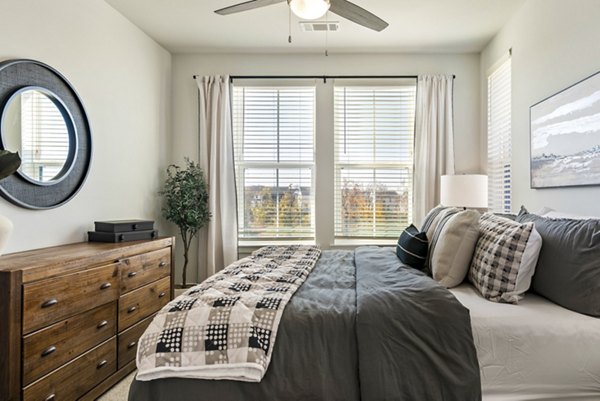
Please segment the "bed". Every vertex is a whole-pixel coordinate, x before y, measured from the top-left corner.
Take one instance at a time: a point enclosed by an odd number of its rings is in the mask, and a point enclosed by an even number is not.
[[[528,293],[518,305],[491,302],[485,299],[469,284],[463,284],[450,290],[459,301],[470,310],[474,338],[479,360],[484,401],[567,400],[600,400],[600,319],[570,311],[533,293]]]
[[[478,364],[468,312],[450,292],[419,271],[402,265],[391,248],[362,247],[354,251],[324,251],[311,273],[289,302],[282,317],[268,370],[260,383],[225,380],[210,380],[182,378],[163,378],[147,381],[134,380],[129,393],[129,401],[200,400],[232,401],[237,400],[364,400],[418,400],[473,401],[482,399]]]
[[[466,283],[447,291],[418,271],[402,266],[390,249],[369,247],[352,251],[325,251],[307,280],[292,298],[284,312],[270,368],[261,383],[174,378],[132,383],[129,400],[171,400],[175,394],[178,400],[272,400],[287,399],[310,400],[383,400],[393,399],[460,400],[481,399],[478,390],[482,390],[484,401],[599,400],[600,393],[600,319],[571,311],[533,293],[528,293],[518,305],[491,302],[483,298],[472,285]]]

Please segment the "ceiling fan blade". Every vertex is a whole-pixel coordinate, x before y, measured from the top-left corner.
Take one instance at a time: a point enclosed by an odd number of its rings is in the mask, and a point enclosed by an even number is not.
[[[330,11],[353,22],[379,32],[386,28],[389,24],[380,18],[366,10],[346,0],[330,0],[331,6]]]
[[[220,15],[227,15],[231,14],[250,10],[271,5],[273,4],[285,2],[287,0],[251,0],[238,4],[220,9],[214,12]]]

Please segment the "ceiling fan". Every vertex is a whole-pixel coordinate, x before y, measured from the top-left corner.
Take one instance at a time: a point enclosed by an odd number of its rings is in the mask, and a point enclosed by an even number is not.
[[[365,27],[379,32],[387,27],[388,23],[375,15],[351,2],[346,0],[253,0],[220,9],[214,12],[220,15],[226,15],[246,11],[287,1],[290,8],[294,14],[301,18],[310,20],[319,18],[329,11]]]

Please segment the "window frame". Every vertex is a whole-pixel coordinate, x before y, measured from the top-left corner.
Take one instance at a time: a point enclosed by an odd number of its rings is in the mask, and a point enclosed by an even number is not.
[[[240,246],[250,246],[291,243],[309,243],[314,244],[316,235],[315,220],[316,203],[315,198],[316,152],[316,97],[317,90],[316,85],[305,82],[278,80],[253,80],[249,81],[237,80],[232,86],[232,108],[234,155],[236,186],[238,190],[237,199],[238,226],[237,239]],[[239,139],[236,133],[237,116],[235,111],[236,101],[235,90],[259,88],[277,90],[296,90],[309,88],[313,89],[312,118],[312,143],[311,162],[296,162],[292,163],[279,161],[281,156],[281,149],[278,141],[276,162],[249,161],[245,160],[243,151],[238,153],[238,143]],[[245,197],[244,184],[246,177],[246,172],[250,169],[273,169],[278,172],[274,175],[278,181],[279,169],[310,169],[310,189],[311,193],[310,206],[311,211],[310,220],[310,234],[305,236],[295,235],[247,236],[243,236],[245,217]],[[279,115],[280,105],[278,101],[277,114]],[[277,133],[279,139],[280,130],[278,125]],[[243,125],[243,111],[241,119]]]
[[[394,242],[404,227],[399,227],[393,234],[385,235],[385,230],[377,232],[376,209],[377,199],[373,199],[373,219],[371,223],[373,235],[365,235],[361,232],[354,235],[343,235],[340,227],[343,223],[341,219],[342,207],[342,174],[344,169],[350,170],[371,170],[373,175],[376,175],[378,170],[398,171],[398,180],[402,181],[403,171],[407,171],[406,175],[410,181],[407,186],[408,191],[407,196],[407,220],[406,225],[410,224],[412,218],[414,190],[414,167],[415,155],[414,151],[415,137],[416,101],[417,79],[385,80],[369,80],[355,81],[349,80],[337,81],[334,87],[334,116],[337,112],[336,103],[336,89],[347,88],[352,88],[358,91],[365,90],[382,91],[387,88],[396,89],[401,92],[400,87],[405,92],[407,87],[411,92],[412,103],[407,110],[412,114],[409,123],[411,128],[410,143],[407,148],[410,156],[409,161],[377,161],[375,155],[370,163],[361,162],[357,163],[340,160],[338,133],[338,127],[334,127],[334,171],[335,179],[334,198],[335,220],[333,230],[336,244],[370,243],[377,242],[381,243]],[[373,148],[375,154],[377,145],[376,131],[377,121],[373,121],[373,129],[371,133],[373,140]],[[373,102],[375,102],[380,93],[373,93]],[[374,176],[372,184],[377,185],[377,180]],[[402,119],[398,119],[397,123],[401,125]],[[337,125],[337,116],[334,117]],[[344,91],[344,100],[346,95]]]
[[[298,243],[305,244],[319,244],[325,248],[342,249],[351,249],[360,245],[370,245],[389,246],[395,244],[403,227],[401,221],[390,237],[353,237],[347,238],[335,237],[335,162],[336,158],[334,132],[335,128],[334,113],[335,104],[334,99],[335,86],[346,84],[353,86],[392,86],[407,85],[414,86],[413,119],[416,112],[416,96],[417,76],[405,78],[331,78],[326,80],[314,78],[236,78],[232,86],[232,92],[234,87],[254,87],[309,86],[315,88],[315,111],[313,133],[313,147],[312,194],[314,227],[314,237],[309,239],[298,237],[293,238],[269,237],[249,238],[237,236],[241,256],[245,255],[261,246],[270,245]],[[412,149],[412,164],[408,162],[406,167],[410,169],[412,185],[407,186],[410,192],[408,207],[412,212],[412,198],[414,194],[414,150],[415,130],[413,122],[410,127],[413,144]],[[236,182],[239,191],[243,189],[239,179],[236,171]],[[243,221],[244,216],[239,215],[239,220]],[[236,100],[232,94],[232,103]],[[238,168],[236,155],[236,170]],[[390,167],[385,164],[381,167]]]
[[[487,72],[487,158],[488,190],[488,210],[495,212],[508,213],[512,212],[512,58],[510,53],[498,60]],[[494,122],[501,120],[507,125],[503,128],[495,126]],[[506,112],[499,119],[494,116],[499,112]],[[494,89],[494,85],[502,85],[498,90]],[[489,149],[494,149],[493,154]]]

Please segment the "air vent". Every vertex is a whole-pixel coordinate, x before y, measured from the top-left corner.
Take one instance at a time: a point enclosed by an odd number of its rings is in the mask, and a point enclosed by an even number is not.
[[[339,31],[340,27],[340,23],[337,21],[327,21],[329,22],[321,21],[299,21],[300,27],[303,32],[323,32],[327,31],[331,32],[335,32]]]

